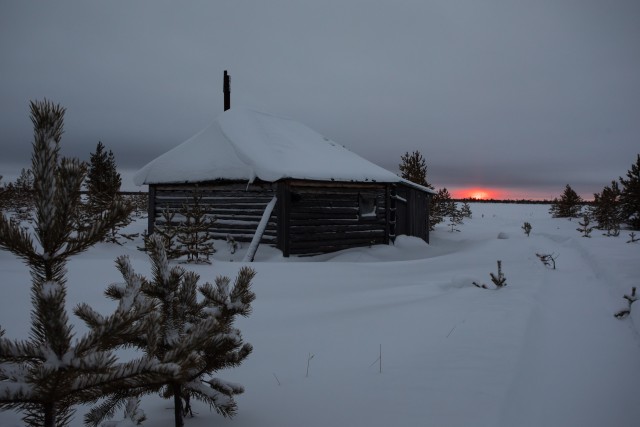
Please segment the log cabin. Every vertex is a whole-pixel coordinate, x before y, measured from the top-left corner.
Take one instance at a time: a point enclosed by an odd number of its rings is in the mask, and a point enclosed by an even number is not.
[[[296,121],[242,108],[229,109],[225,95],[225,111],[206,129],[145,165],[133,178],[136,185],[149,185],[149,214],[148,233],[152,233],[156,224],[162,223],[164,211],[178,212],[198,194],[202,205],[206,206],[207,214],[214,218],[210,231],[216,239],[225,239],[229,236],[241,243],[257,238],[260,243],[275,246],[287,257],[291,255],[312,255],[356,247],[390,243],[400,234],[418,237],[429,243],[428,212],[432,190],[408,181],[352,152],[339,144]]]

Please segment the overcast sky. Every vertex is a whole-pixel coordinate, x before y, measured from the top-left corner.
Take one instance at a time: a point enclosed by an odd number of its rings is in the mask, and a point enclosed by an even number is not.
[[[232,106],[243,106],[296,119],[372,161],[395,172],[404,151],[420,150],[427,160],[429,181],[437,187],[489,186],[514,189],[510,195],[559,196],[566,183],[587,197],[628,170],[640,151],[640,0],[357,0],[107,1],[0,1],[0,176],[30,164],[32,130],[28,115],[28,100],[47,98],[66,107],[63,154],[87,159],[99,140],[114,152],[120,168],[134,170],[198,132],[223,111],[222,74],[226,68],[230,72]]]

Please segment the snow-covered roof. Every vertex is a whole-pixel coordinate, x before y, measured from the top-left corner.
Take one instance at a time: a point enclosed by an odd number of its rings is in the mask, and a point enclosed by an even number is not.
[[[339,144],[296,121],[242,108],[233,108],[221,114],[210,126],[181,144],[148,163],[134,175],[135,185],[151,184],[197,182],[221,179],[243,180],[252,181],[257,178],[267,182],[273,182],[287,178],[326,181],[361,182],[401,182],[431,192],[427,189],[409,182],[355,154]]]

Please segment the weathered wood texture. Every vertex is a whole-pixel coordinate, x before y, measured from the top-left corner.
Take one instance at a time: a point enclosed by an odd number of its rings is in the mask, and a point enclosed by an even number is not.
[[[330,252],[354,247],[388,243],[386,211],[386,186],[382,184],[346,184],[336,183],[312,184],[301,182],[290,182],[289,187],[289,254],[307,255]]]
[[[395,235],[405,235],[418,237],[429,243],[428,222],[428,214],[430,199],[428,194],[414,188],[409,187],[405,185],[398,185],[396,189],[396,196],[395,200],[396,210],[396,220]]]
[[[230,234],[236,241],[245,242],[251,241],[265,208],[275,194],[279,199],[271,215],[261,242],[275,246],[281,250],[284,256],[321,254],[353,247],[387,244],[394,233],[420,237],[428,242],[428,230],[427,217],[429,198],[426,193],[404,185],[396,185],[392,192],[391,184],[323,182],[292,180],[283,180],[276,183],[260,183],[251,184],[227,181],[197,184],[197,190],[202,197],[200,204],[208,206],[208,215],[216,219],[210,231],[218,239],[224,239]],[[182,220],[180,212],[184,205],[192,202],[196,186],[192,184],[150,185],[149,218],[149,231],[152,232],[154,224],[163,222],[162,212],[166,209],[176,213],[174,221]],[[389,210],[395,204],[396,211]]]
[[[226,239],[227,235],[232,236],[236,241],[245,242],[250,242],[260,221],[265,208],[275,194],[276,184],[264,183],[255,184],[224,182],[226,183],[201,183],[197,184],[197,190],[202,197],[200,201],[201,205],[207,206],[207,216],[215,219],[210,230],[215,239]],[[153,190],[153,209],[149,213],[149,219],[153,218],[154,223],[159,224],[163,222],[162,212],[166,209],[175,213],[174,222],[182,219],[180,212],[184,205],[192,202],[196,186],[187,184],[150,185],[150,195]],[[277,237],[277,209],[271,215],[261,242],[275,245]]]

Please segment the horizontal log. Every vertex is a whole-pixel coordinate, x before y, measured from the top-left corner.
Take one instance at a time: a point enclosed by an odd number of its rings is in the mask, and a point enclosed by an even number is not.
[[[337,241],[341,242],[356,241],[369,241],[379,239],[379,238],[384,239],[385,234],[385,230],[372,230],[368,231],[354,231],[346,233],[337,232],[333,233],[317,233],[312,235],[302,234],[291,234],[290,237],[291,245],[303,242],[316,243],[328,241]]]
[[[291,210],[291,214],[310,213],[333,214],[358,214],[359,210],[358,206],[348,207],[305,207],[293,205]]]
[[[368,197],[384,197],[386,193],[384,191],[374,190],[371,191],[367,190],[364,191],[360,190],[333,190],[325,191],[321,190],[309,191],[305,189],[292,189],[291,193],[292,195],[304,198],[320,200],[341,199],[356,197],[360,195]]]
[[[196,186],[194,183],[172,184],[168,184],[154,185],[154,187],[157,192],[164,191],[193,191],[196,189],[201,192],[208,191],[238,191],[236,192],[253,191],[257,192],[266,191],[275,191],[277,185],[273,183],[249,184],[246,182],[226,183],[200,183]]]
[[[240,242],[247,243],[252,241],[254,233],[246,233],[244,234],[239,234],[231,235],[235,241]],[[271,237],[264,235],[259,243],[264,244],[275,245],[277,241],[276,237]],[[212,233],[214,239],[219,240],[226,240],[227,234],[219,233]]]
[[[332,217],[324,218],[320,218],[314,217],[312,218],[291,218],[290,222],[290,226],[304,226],[308,225],[312,226],[316,225],[319,226],[328,225],[326,226],[345,225],[356,225],[360,223],[359,218],[353,217],[345,219],[331,218]]]
[[[312,208],[325,207],[347,207],[351,208],[353,207],[358,208],[359,204],[357,198],[344,199],[319,200],[301,199],[296,201],[292,201],[292,207],[293,209],[314,207]]]
[[[232,228],[239,227],[250,227],[257,228],[259,220],[245,221],[239,221],[235,218],[231,218],[227,220],[223,220],[217,219],[213,222],[214,226],[220,227],[221,226],[228,226]],[[157,217],[155,223],[162,226],[165,222],[163,217]],[[268,227],[276,228],[277,223],[274,219],[269,221]],[[176,220],[172,221],[172,225],[177,225],[183,223],[183,221],[177,221]]]
[[[234,210],[245,209],[264,210],[268,202],[264,202],[259,200],[247,199],[246,200],[222,201],[218,201],[210,202],[201,200],[198,204],[203,208],[236,209]],[[168,198],[164,199],[156,199],[156,206],[170,206],[179,209],[185,206],[190,206],[194,204],[192,199],[187,199]]]
[[[253,201],[257,203],[261,203],[265,200],[270,201],[269,196],[276,193],[252,193],[246,194],[234,193],[224,194],[212,193],[214,194],[207,193],[205,194],[201,194],[199,200],[209,202],[215,201],[218,202],[238,201],[240,203],[247,201]],[[161,193],[156,195],[156,200],[186,200],[193,201],[194,199],[192,194]]]
[[[291,223],[313,223],[314,220],[315,223],[334,224],[353,222],[355,223],[384,221],[385,215],[384,211],[378,211],[375,216],[360,216],[358,212],[346,214],[347,213],[328,213],[330,212],[323,213],[319,212],[315,213],[307,213],[291,212],[290,219]]]
[[[255,229],[251,230],[229,230],[221,229],[219,230],[212,230],[209,232],[213,235],[217,235],[224,236],[225,239],[227,235],[234,237],[237,241],[237,236],[250,236],[251,239],[255,233]],[[271,232],[264,231],[266,232],[262,235],[264,239],[269,239],[274,240],[277,238],[277,234],[275,231]]]
[[[354,231],[384,230],[385,222],[379,223],[365,223],[361,224],[339,225],[305,225],[291,226],[290,231],[291,234],[303,234],[326,233],[334,232],[339,233],[346,233]]]
[[[260,209],[242,209],[207,207],[203,207],[203,209],[207,215],[230,216],[256,216],[261,218],[264,208]],[[182,214],[185,210],[183,206],[164,205],[156,206],[155,212],[161,214],[166,209],[169,213]]]
[[[343,240],[338,240],[318,242],[292,242],[290,246],[290,253],[295,254],[309,252],[325,253],[345,249],[356,247],[365,247],[378,244],[385,244],[384,239],[373,239],[369,240],[365,239],[354,240],[347,241]]]
[[[290,221],[303,221],[316,219],[321,220],[346,220],[359,221],[359,215],[356,213],[343,214],[331,213],[303,213],[291,212],[290,217]]]
[[[289,183],[291,189],[295,189],[297,190],[302,188],[307,189],[310,191],[317,190],[323,191],[347,189],[385,189],[385,183],[377,183],[373,181],[367,182],[353,182],[331,181],[319,181],[297,180],[290,180]]]

